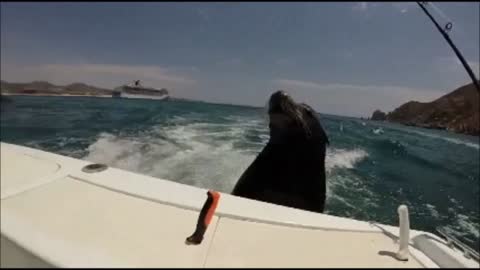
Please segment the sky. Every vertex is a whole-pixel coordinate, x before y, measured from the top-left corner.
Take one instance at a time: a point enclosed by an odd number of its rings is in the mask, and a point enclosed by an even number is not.
[[[111,88],[140,79],[145,86],[170,89],[171,96],[222,103],[264,106],[272,92],[279,89],[287,90],[298,102],[306,102],[319,112],[346,116],[367,117],[377,108],[388,112],[410,100],[431,101],[471,81],[452,50],[432,23],[415,2],[224,2],[191,2],[139,2],[29,3],[1,2],[1,79],[10,82],[48,81],[60,85],[81,82],[100,87]],[[442,26],[450,20],[453,24],[450,36],[476,73],[479,77],[479,19],[480,7],[478,2],[434,2],[427,7]]]

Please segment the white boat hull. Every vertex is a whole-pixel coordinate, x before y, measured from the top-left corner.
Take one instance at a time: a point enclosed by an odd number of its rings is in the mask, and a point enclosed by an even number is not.
[[[398,251],[398,244],[394,240],[399,234],[398,227],[309,212],[237,197],[222,193],[218,206],[202,243],[198,245],[186,245],[185,240],[195,229],[199,212],[206,200],[206,190],[110,167],[100,172],[88,173],[81,170],[89,162],[16,145],[1,143],[1,267],[39,267],[43,266],[66,267],[233,267],[382,267],[390,268],[421,267],[479,267],[478,262],[464,257],[459,250],[446,246],[444,240],[432,234],[415,230],[410,231],[409,261],[398,261],[391,255]],[[396,209],[392,209],[392,215],[396,215]]]
[[[150,95],[146,95],[132,94],[122,93],[120,97],[121,98],[138,99],[147,99],[160,100],[164,100],[168,98],[169,97],[168,95],[158,96]]]

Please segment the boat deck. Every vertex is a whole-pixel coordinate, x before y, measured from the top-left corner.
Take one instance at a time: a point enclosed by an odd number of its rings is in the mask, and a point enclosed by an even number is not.
[[[96,173],[86,173],[81,170],[88,162],[28,148],[1,143],[1,266],[110,267],[369,267],[408,268],[449,266],[478,267],[478,263],[465,257],[457,250],[438,246],[438,250],[448,253],[452,259],[433,261],[412,242],[409,261],[399,261],[393,256],[398,250],[398,228],[379,224],[375,226],[366,222],[304,211],[236,197],[226,194],[221,194],[219,205],[202,243],[198,245],[187,245],[184,240],[194,232],[201,206],[206,198],[206,190],[112,168]],[[429,235],[441,244],[442,239],[419,231],[411,231],[410,236]]]

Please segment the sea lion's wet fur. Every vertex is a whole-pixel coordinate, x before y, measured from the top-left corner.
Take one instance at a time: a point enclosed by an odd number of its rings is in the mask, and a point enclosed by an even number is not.
[[[326,147],[328,143],[328,138],[319,121],[314,110],[305,104],[296,104],[284,91],[278,91],[271,95],[269,105],[270,127],[270,140],[260,153],[239,179],[232,193],[234,195],[272,203],[322,213],[324,208],[326,193],[325,170],[325,163]]]

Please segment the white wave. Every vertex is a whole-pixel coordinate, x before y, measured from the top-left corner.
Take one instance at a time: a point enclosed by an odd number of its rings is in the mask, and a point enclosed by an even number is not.
[[[476,149],[480,149],[480,145],[478,144],[472,143],[474,142],[469,142],[453,138],[441,138],[452,143],[463,145]]]
[[[447,232],[458,238],[463,241],[464,240],[471,242],[480,237],[480,224],[471,220],[470,217],[459,213],[456,217],[456,222],[447,226],[443,227]],[[473,235],[474,239],[471,239]]]
[[[269,138],[268,133],[260,128],[254,130],[260,132],[259,137],[263,143],[251,144],[250,149],[241,149],[234,147],[235,143],[244,143],[247,127],[259,122],[248,123],[247,119],[240,119],[241,125],[236,123],[228,124],[223,124],[203,122],[186,123],[182,117],[171,120],[173,125],[155,126],[148,130],[130,136],[119,134],[101,133],[95,142],[88,147],[84,159],[94,162],[106,163],[111,166],[152,176],[205,188],[210,188],[225,192],[230,192],[238,179],[260,151]],[[353,168],[357,163],[369,155],[362,149],[355,149],[351,150],[328,148],[326,159],[326,167],[327,173],[334,168]],[[343,181],[335,181],[329,186],[342,185]],[[352,184],[344,183],[348,186]]]
[[[468,216],[462,214],[458,214],[457,216],[457,220],[458,226],[461,230],[465,232],[473,235],[477,238],[479,238],[480,234],[479,232],[480,228],[478,222],[472,222]]]
[[[382,128],[381,127],[379,128],[372,129],[372,132],[377,135],[383,134],[384,132]]]
[[[433,217],[438,218],[440,217],[439,214],[434,205],[431,205],[427,203],[426,205],[425,205],[427,209],[428,209],[430,213]]]
[[[339,204],[351,209],[351,211],[358,212],[362,212],[366,209],[370,209],[378,206],[378,197],[371,191],[366,183],[360,178],[350,173],[346,175],[332,173],[333,169],[351,169],[355,167],[357,163],[368,157],[368,153],[362,149],[354,149],[350,150],[344,149],[328,148],[325,164],[327,175],[327,180],[326,184],[327,192],[327,204]],[[353,189],[355,190],[355,196],[350,196],[349,190]],[[358,199],[359,195],[362,199],[359,206]]]
[[[364,180],[352,174],[343,175],[341,174],[329,174],[327,178],[326,186],[327,204],[340,204],[347,207],[361,212],[365,210],[374,208],[378,206],[379,198],[377,195],[373,193]],[[360,196],[363,200],[357,200]],[[354,189],[354,193],[350,192]]]
[[[262,144],[266,144],[269,140],[270,139],[270,135],[268,134],[260,134],[259,136],[262,141]]]
[[[331,190],[330,188],[328,193],[327,191],[327,203],[330,204],[335,203],[342,204],[342,205],[354,210],[359,208],[358,207],[358,206],[353,203],[348,202],[348,200],[347,199],[337,195],[333,192],[329,191]]]
[[[459,213],[456,217],[456,223],[448,225],[444,227],[446,231],[454,236],[459,238],[460,240],[465,239],[472,242],[475,240],[470,236],[473,236],[477,240],[480,236],[480,226],[478,222],[474,222],[467,216]]]
[[[356,163],[357,163],[368,157],[368,153],[362,149],[356,149],[350,150],[342,149],[338,149],[332,148],[334,149],[328,149],[325,164],[327,172],[330,171],[334,168],[348,168],[350,169],[354,167]]]
[[[201,130],[202,125],[196,124],[178,126],[156,127],[148,132],[131,137],[102,133],[94,143],[87,148],[88,154],[83,158],[93,162],[103,162],[115,167],[161,178],[205,188],[212,188],[225,192],[230,192],[238,178],[255,157],[252,153],[242,151],[233,147],[234,137],[241,137],[243,130],[239,128],[226,129],[224,135],[231,136],[232,140],[226,141],[218,140],[215,135],[206,133]]]
[[[430,138],[443,140],[448,142],[460,145],[462,145],[479,150],[480,148],[480,144],[463,140],[459,139],[442,136],[431,134],[419,131],[409,131],[409,132],[418,134]]]

